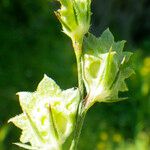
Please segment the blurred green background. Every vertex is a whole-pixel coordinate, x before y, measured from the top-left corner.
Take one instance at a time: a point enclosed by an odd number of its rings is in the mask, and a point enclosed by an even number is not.
[[[60,87],[64,89],[75,86],[77,86],[76,63],[70,39],[61,32],[61,26],[54,15],[53,11],[58,8],[59,4],[42,0],[1,0],[0,3],[0,150],[22,150],[12,144],[14,142],[18,141],[19,139],[20,130],[11,124],[7,124],[8,119],[20,113],[21,111],[18,101],[18,97],[14,94],[19,91],[34,91],[38,83],[43,77],[44,73],[56,80]],[[128,41],[124,50],[134,51],[134,55],[132,58],[133,66],[137,75],[134,75],[127,81],[130,91],[124,94],[128,95],[129,99],[123,102],[108,104],[97,104],[92,107],[87,116],[84,125],[78,150],[150,150],[150,5],[149,0],[128,0],[124,1],[120,0],[93,0],[92,7],[92,19],[91,32],[97,36],[108,27],[110,28],[114,35],[116,40],[120,40],[124,39]]]

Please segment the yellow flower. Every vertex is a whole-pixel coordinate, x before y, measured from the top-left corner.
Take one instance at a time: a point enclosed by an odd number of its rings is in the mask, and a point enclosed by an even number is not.
[[[120,143],[122,141],[122,137],[121,134],[117,133],[113,135],[113,141],[117,143]]]

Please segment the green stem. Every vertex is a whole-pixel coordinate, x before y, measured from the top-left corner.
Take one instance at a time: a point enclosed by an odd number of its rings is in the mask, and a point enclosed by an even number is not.
[[[78,70],[77,68],[78,74],[78,84],[80,95],[80,103],[83,99],[84,95],[84,89],[82,75],[82,69],[81,56],[77,57],[79,56],[75,57],[77,58],[77,66]]]
[[[82,113],[81,115],[78,115],[75,128],[74,133],[74,138],[71,145],[70,150],[77,150],[77,148],[80,136],[81,132],[85,117],[86,113]]]
[[[73,47],[75,52],[77,65],[78,79],[78,86],[80,94],[80,101],[82,101],[84,96],[84,88],[83,84],[82,71],[82,61],[81,63],[82,59],[82,48],[83,38],[80,38],[82,39],[75,41],[77,40],[73,40]]]
[[[84,92],[84,88],[82,74],[82,61],[81,63],[82,55],[82,45],[81,43],[83,42],[74,42],[73,45],[75,51],[77,64],[78,78],[78,83],[79,91],[80,99],[77,111],[76,118],[75,128],[74,133],[74,137],[71,145],[70,150],[76,150],[77,148],[78,143],[80,136],[84,120],[85,116],[85,113],[81,113],[83,112],[83,104]]]

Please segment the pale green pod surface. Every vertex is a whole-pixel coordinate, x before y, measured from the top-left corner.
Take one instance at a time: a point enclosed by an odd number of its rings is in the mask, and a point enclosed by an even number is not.
[[[85,102],[85,109],[87,109],[93,105],[96,101],[101,102],[114,102],[119,101],[125,99],[125,98],[117,96],[119,92],[122,92],[127,91],[128,89],[125,82],[125,79],[129,77],[133,72],[133,70],[131,69],[129,60],[132,53],[128,52],[123,52],[125,41],[123,41],[115,42],[113,36],[109,30],[109,29],[105,30],[101,36],[101,37],[97,38],[91,34],[90,34],[85,38],[84,43],[84,48],[85,52],[83,58],[83,77],[87,92],[87,96]]]
[[[60,2],[61,6],[61,8],[57,11],[55,13],[62,25],[63,31],[66,34],[75,42],[76,41],[80,42],[83,38],[84,35],[88,32],[90,25],[91,10],[90,9],[91,4],[91,0],[57,0]]]
[[[20,92],[16,94],[19,95],[19,99],[21,107],[22,107],[23,113],[18,116],[15,117],[10,119],[9,122],[13,122],[16,126],[22,130],[22,134],[20,138],[21,143],[16,143],[17,145],[22,147],[26,149],[47,150],[60,150],[63,144],[72,132],[74,127],[75,115],[77,108],[77,107],[79,100],[79,95],[78,90],[73,88],[66,90],[61,90],[59,86],[50,78],[45,75],[41,82],[39,84],[36,91],[32,93],[30,92]],[[25,144],[30,142],[30,145]]]

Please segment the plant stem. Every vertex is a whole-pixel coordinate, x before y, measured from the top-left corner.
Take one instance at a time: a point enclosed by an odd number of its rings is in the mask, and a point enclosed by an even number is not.
[[[83,39],[80,39],[80,41],[79,39],[77,43],[77,41],[73,41],[73,47],[75,52],[77,65],[78,79],[78,85],[80,97],[80,102],[83,100],[84,96],[84,88],[82,74],[82,61],[81,63],[82,59],[82,47]]]
[[[80,136],[84,120],[85,116],[85,113],[81,113],[83,112],[83,104],[84,92],[84,88],[82,74],[82,61],[81,63],[82,55],[82,44],[80,42],[77,42],[73,43],[73,46],[75,51],[77,64],[78,78],[78,83],[79,93],[80,99],[78,107],[76,116],[76,120],[74,132],[74,137],[71,145],[70,150],[76,150],[77,148],[78,143]]]
[[[83,114],[78,115],[75,128],[74,133],[74,138],[72,142],[70,150],[77,150],[77,148],[80,136],[81,132],[85,117],[86,113],[81,113]]]
[[[77,64],[78,78],[78,84],[80,95],[80,103],[83,99],[84,95],[84,89],[82,75],[82,69],[81,56],[77,57],[79,56],[75,57],[77,58]]]

